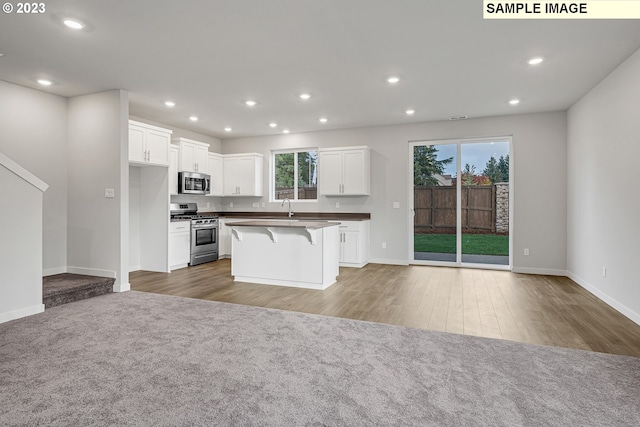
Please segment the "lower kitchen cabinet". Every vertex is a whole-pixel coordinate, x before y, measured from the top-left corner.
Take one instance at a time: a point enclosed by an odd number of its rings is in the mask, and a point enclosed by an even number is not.
[[[227,222],[237,222],[250,221],[253,219],[240,219],[233,217],[228,218],[219,218],[219,258],[231,258],[232,240],[232,233],[231,228],[226,225]]]
[[[175,222],[171,222],[169,227],[169,269],[172,270],[187,267],[190,260],[190,221],[179,221]]]
[[[231,230],[226,224],[226,218],[219,218],[219,258],[229,258],[231,254]]]
[[[370,254],[369,243],[370,225],[370,221],[340,221],[339,232],[339,262],[341,267],[355,267],[359,268],[365,266],[368,262]]]

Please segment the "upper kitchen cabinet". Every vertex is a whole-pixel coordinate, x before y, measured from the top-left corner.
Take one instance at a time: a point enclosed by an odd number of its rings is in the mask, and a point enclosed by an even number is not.
[[[158,127],[135,121],[129,119],[129,162],[138,164],[162,166],[169,167],[169,147],[171,140],[172,131]]]
[[[209,144],[191,140],[184,138],[174,138],[174,143],[178,144],[180,148],[180,154],[179,171],[207,173],[207,167]]]
[[[210,185],[210,192],[209,196],[223,196],[223,180],[224,174],[223,169],[224,167],[223,156],[212,152],[208,153],[207,172],[205,172],[211,176]]]
[[[368,147],[361,146],[353,147],[322,149],[319,150],[318,170],[319,184],[319,191],[321,195],[330,196],[359,196],[370,195],[370,150]]]
[[[245,154],[225,155],[223,159],[224,165],[223,196],[263,196],[263,169],[264,157],[256,153]]]

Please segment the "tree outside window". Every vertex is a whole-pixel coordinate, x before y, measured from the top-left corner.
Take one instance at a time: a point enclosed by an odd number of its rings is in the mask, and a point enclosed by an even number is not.
[[[293,200],[317,200],[317,150],[311,150],[307,151],[279,152],[273,154],[274,174],[274,184],[273,194],[275,200],[282,200],[286,198]]]

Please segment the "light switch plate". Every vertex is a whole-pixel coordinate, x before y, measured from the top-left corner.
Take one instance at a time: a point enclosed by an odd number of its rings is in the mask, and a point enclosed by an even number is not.
[[[115,190],[112,188],[106,188],[105,191],[105,198],[114,198],[115,196]]]
[[[400,203],[398,202],[393,202],[393,208],[395,209],[399,209],[400,207]]]

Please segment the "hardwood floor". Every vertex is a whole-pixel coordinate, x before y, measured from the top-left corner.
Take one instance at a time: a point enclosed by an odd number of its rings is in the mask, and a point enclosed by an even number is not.
[[[174,271],[170,274],[139,271],[130,273],[130,283],[133,290],[318,314],[448,332],[640,357],[640,327],[569,279],[562,277],[517,274],[503,271],[417,266],[401,266],[370,264],[361,269],[341,268],[338,282],[326,290],[322,291],[234,282],[230,272],[230,259]]]

